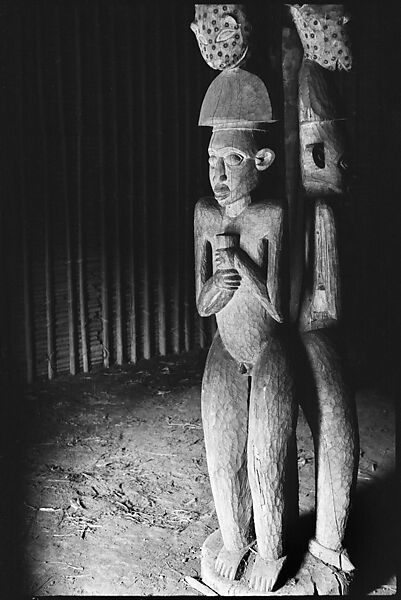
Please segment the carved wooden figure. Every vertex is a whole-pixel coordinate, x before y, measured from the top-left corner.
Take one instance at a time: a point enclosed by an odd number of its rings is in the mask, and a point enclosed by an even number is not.
[[[334,79],[336,68],[350,70],[352,62],[348,33],[345,26],[349,19],[341,5],[293,5],[290,9],[304,48],[304,59],[299,74],[300,163],[306,203],[305,271],[303,301],[300,309],[299,326],[311,374],[312,385],[304,405],[305,412],[311,426],[315,443],[317,481],[316,486],[316,533],[309,547],[310,552],[322,561],[344,572],[352,572],[354,568],[343,546],[343,541],[356,479],[359,452],[357,423],[354,399],[347,383],[340,354],[334,340],[334,332],[341,315],[341,301],[338,244],[335,209],[345,191],[348,165],[344,120],[339,115],[341,110]]]
[[[270,102],[266,88],[259,78],[240,69],[224,71],[212,82],[203,102],[199,124],[213,126],[209,147],[209,173],[213,196],[199,200],[195,209],[195,242],[196,298],[199,313],[203,316],[216,315],[218,329],[208,355],[202,386],[202,414],[209,474],[223,543],[215,564],[217,573],[231,580],[236,578],[241,561],[257,537],[257,554],[250,576],[250,586],[259,592],[272,590],[282,569],[286,555],[286,538],[291,500],[289,474],[294,472],[289,462],[296,462],[295,433],[297,410],[294,400],[293,379],[279,324],[283,321],[283,272],[281,267],[283,238],[283,206],[279,200],[255,199],[255,191],[263,174],[273,162],[275,155],[269,147],[268,123],[272,120]]]
[[[195,4],[195,19],[191,24],[191,29],[195,34],[202,56],[209,66],[217,70],[229,69],[240,65],[244,66],[249,54],[249,39],[252,29],[246,14],[245,5],[237,4]]]

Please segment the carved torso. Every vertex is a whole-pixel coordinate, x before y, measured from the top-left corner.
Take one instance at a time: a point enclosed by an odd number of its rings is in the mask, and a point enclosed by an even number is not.
[[[199,237],[205,246],[210,245],[211,252],[205,252],[205,261],[208,255],[210,263],[216,247],[216,235],[220,233],[238,234],[240,247],[266,276],[269,268],[269,249],[281,234],[282,222],[282,208],[277,201],[262,201],[248,205],[237,217],[232,218],[224,216],[224,211],[214,198],[201,198],[196,207],[195,226]],[[230,354],[239,362],[254,364],[269,334],[277,324],[252,293],[244,277],[239,288],[235,292],[231,299],[216,315],[219,330],[223,343]],[[216,271],[216,264],[210,265],[204,267],[209,269],[209,277]],[[269,294],[274,298],[274,290],[268,290]]]

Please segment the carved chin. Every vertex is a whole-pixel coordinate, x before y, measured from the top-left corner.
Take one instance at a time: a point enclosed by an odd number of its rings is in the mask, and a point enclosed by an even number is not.
[[[235,199],[233,200],[231,195],[230,193],[226,195],[216,195],[214,196],[216,200],[221,206],[225,206],[232,203]]]

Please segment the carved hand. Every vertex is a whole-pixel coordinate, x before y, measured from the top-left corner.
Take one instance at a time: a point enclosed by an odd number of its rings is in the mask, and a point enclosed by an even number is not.
[[[267,289],[266,278],[263,274],[259,266],[251,259],[247,253],[240,248],[230,248],[230,254],[232,254],[235,268],[237,269],[241,277],[243,277],[251,291],[274,320],[278,322],[283,322],[283,317],[272,303]]]
[[[215,284],[218,288],[230,291],[234,291],[238,289],[240,285],[241,281],[241,277],[236,269],[219,269],[213,274],[213,279]]]
[[[237,253],[238,248],[234,247],[230,247],[228,248],[224,248],[215,250],[215,262],[217,267],[221,269],[234,269],[234,259]]]

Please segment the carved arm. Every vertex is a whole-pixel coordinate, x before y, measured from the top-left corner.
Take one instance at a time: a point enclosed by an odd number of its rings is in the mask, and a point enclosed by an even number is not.
[[[266,310],[272,318],[278,322],[283,322],[283,318],[279,304],[279,302],[275,302],[277,294],[276,293],[277,281],[274,280],[274,276],[270,273],[272,265],[268,269],[267,278],[263,273],[259,266],[255,264],[246,252],[240,248],[235,249],[234,264],[243,279],[248,285],[252,293]],[[269,290],[274,293],[269,293]]]
[[[196,301],[197,309],[201,317],[206,317],[216,313],[226,306],[240,285],[241,278],[236,270],[232,269],[217,270],[212,275],[212,265],[211,252],[208,252],[208,241],[201,228],[195,211],[195,269]]]
[[[241,276],[243,283],[247,285],[254,296],[261,304],[272,318],[278,322],[283,322],[284,318],[282,310],[282,268],[281,266],[283,226],[282,220],[283,214],[280,209],[279,217],[276,221],[276,227],[270,240],[263,240],[267,247],[268,262],[267,269],[267,274],[265,275],[262,270],[241,247],[228,248],[221,250],[216,250],[216,260],[217,264],[224,259],[224,253]]]

